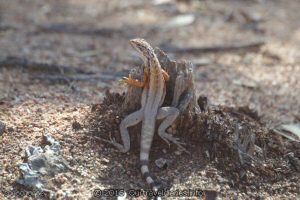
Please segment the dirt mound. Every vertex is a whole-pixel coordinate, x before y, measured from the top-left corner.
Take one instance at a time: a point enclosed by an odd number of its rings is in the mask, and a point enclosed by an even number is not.
[[[284,140],[265,127],[256,112],[246,107],[239,108],[218,106],[216,107],[206,105],[206,110],[191,117],[183,115],[179,117],[176,127],[172,126],[169,130],[178,138],[185,143],[190,155],[182,152],[178,153],[174,144],[169,148],[163,140],[156,136],[153,143],[153,148],[151,153],[154,159],[158,158],[163,154],[161,150],[169,150],[165,157],[172,157],[174,154],[181,155],[176,157],[174,162],[178,162],[177,168],[185,168],[187,174],[181,176],[189,176],[199,170],[203,164],[210,167],[202,172],[207,176],[217,176],[217,182],[221,185],[228,185],[232,188],[238,189],[242,192],[250,193],[253,192],[253,197],[258,190],[266,190],[272,194],[284,192],[297,192],[295,188],[291,187],[272,189],[266,185],[285,180],[290,180],[290,185],[299,181],[299,173],[292,163],[289,153],[294,152],[294,160],[299,156],[300,145]],[[124,116],[129,113],[123,113],[121,108],[125,96],[118,93],[111,93],[107,92],[103,102],[93,106],[89,120],[89,129],[93,136],[107,139],[116,138],[117,142],[121,142],[119,130],[119,125]],[[136,156],[139,150],[141,124],[129,129],[131,140],[131,150]],[[170,188],[173,184],[169,181],[165,187]],[[198,165],[196,159],[201,159],[202,164]],[[202,97],[198,101],[203,108]],[[123,156],[128,159],[131,153]],[[114,147],[107,145],[108,149]],[[186,119],[194,119],[189,121]]]

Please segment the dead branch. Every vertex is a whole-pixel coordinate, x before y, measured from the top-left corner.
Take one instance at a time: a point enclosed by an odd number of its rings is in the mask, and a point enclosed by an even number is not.
[[[71,66],[62,65],[58,65],[53,63],[52,64],[48,63],[43,63],[32,61],[30,61],[24,58],[12,57],[6,57],[5,59],[1,60],[0,61],[0,68],[19,68],[27,70],[30,72],[48,73],[61,74],[77,73],[86,74],[91,74],[91,72],[88,72],[78,68]]]
[[[207,47],[177,47],[164,45],[161,47],[164,51],[172,53],[189,53],[193,54],[206,53],[228,52],[245,50],[250,51],[257,51],[261,46],[265,45],[265,41],[255,41],[253,42],[241,44],[223,45],[222,45]]]
[[[59,23],[58,24],[42,25],[38,26],[37,32],[36,33],[40,32],[45,33],[60,33],[78,35],[98,36],[105,37],[111,37],[116,34],[126,36],[126,34],[122,29],[102,28],[87,27],[85,28],[81,26],[75,24],[71,24]]]
[[[0,25],[0,32],[4,31],[2,32],[12,30],[16,30],[18,29],[12,26],[6,25]]]
[[[103,81],[108,81],[115,80],[117,76],[118,75],[104,74],[75,74],[73,75],[34,75],[30,76],[30,79],[40,80],[44,80],[49,81],[52,83],[64,83],[68,84],[73,81],[96,81],[94,82]]]

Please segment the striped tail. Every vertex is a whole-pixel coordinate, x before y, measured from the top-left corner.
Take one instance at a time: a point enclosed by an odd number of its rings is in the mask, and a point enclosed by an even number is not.
[[[153,192],[157,193],[160,187],[154,180],[153,176],[150,173],[148,165],[149,164],[149,160],[140,160],[141,164],[141,171],[143,175],[146,180],[146,181],[151,188]],[[157,196],[153,196],[152,200],[161,200],[161,197]]]
[[[154,125],[152,126],[150,125],[151,123],[144,126],[143,126],[141,138],[141,142],[140,159],[141,171],[143,176],[148,184],[154,192],[158,192],[159,188],[159,186],[154,180],[154,179],[149,170],[149,156],[153,138],[154,132]]]
[[[148,184],[154,192],[158,192],[159,188],[159,185],[156,184],[153,177],[150,172],[149,169],[149,161],[147,160],[140,160],[141,166],[141,171],[143,176]]]

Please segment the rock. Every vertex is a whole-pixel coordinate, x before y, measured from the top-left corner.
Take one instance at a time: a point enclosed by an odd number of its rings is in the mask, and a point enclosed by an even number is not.
[[[63,172],[70,168],[68,164],[63,157],[59,155],[60,147],[59,142],[55,141],[52,137],[48,135],[43,135],[46,142],[51,144],[51,146],[47,145],[43,148],[30,145],[25,150],[27,162],[19,165],[20,170],[22,175],[23,176],[16,181],[20,184],[28,187],[32,187],[36,189],[43,190],[43,176],[47,175],[48,176],[54,176],[59,173]]]
[[[75,184],[81,184],[81,183],[80,179],[76,178],[72,180],[72,183]]]
[[[0,121],[0,136],[4,133],[5,129],[6,126],[4,122]]]
[[[216,176],[218,177],[216,177],[219,183],[228,183],[229,181],[228,180],[224,178],[219,175]]]
[[[82,126],[79,122],[75,121],[72,123],[72,128],[76,131],[82,129]]]
[[[291,152],[287,154],[287,159],[288,157],[289,162],[294,169],[299,172],[300,170],[300,160],[296,157],[295,157],[293,152]]]
[[[212,64],[212,60],[211,60],[208,58],[199,58],[195,59],[191,60],[191,61],[195,67],[205,66],[208,65]]]
[[[155,161],[156,166],[160,168],[161,169],[165,169],[170,165],[171,161],[163,158],[160,158],[156,160]]]
[[[182,155],[183,152],[179,150],[178,150],[174,152],[176,156],[177,155]]]
[[[162,29],[167,29],[180,27],[185,26],[192,24],[195,20],[195,15],[191,14],[182,14],[184,15],[179,15],[174,17],[168,22],[162,26]]]

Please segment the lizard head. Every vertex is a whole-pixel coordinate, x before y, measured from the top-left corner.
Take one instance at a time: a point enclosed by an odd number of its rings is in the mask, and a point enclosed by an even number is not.
[[[153,58],[153,56],[155,56],[153,48],[143,39],[139,38],[135,39],[130,40],[130,43],[133,48],[139,53],[141,57],[144,61],[146,63],[148,63],[151,58]]]

